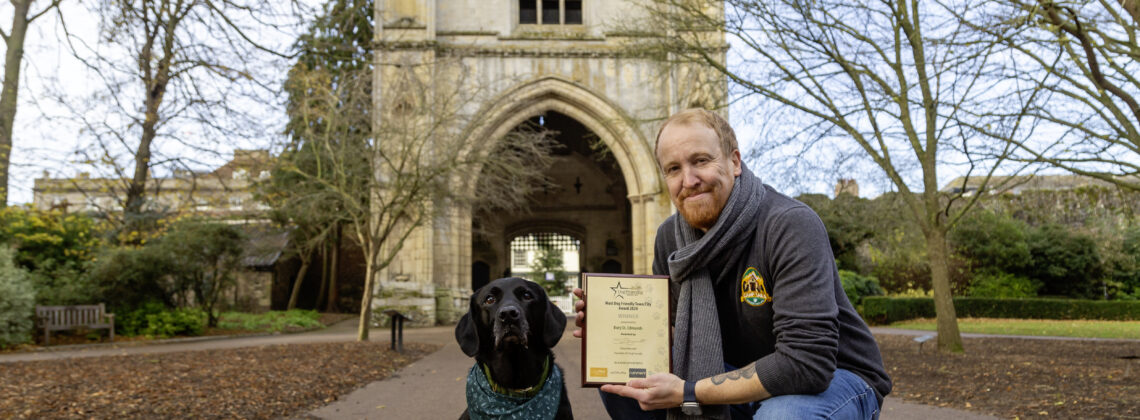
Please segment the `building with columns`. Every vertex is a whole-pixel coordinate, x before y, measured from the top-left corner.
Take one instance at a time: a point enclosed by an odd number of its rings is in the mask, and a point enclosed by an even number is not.
[[[391,69],[408,65],[430,67],[447,60],[460,63],[469,74],[462,78],[433,76],[442,73],[426,71],[421,74],[439,78],[428,85],[484,92],[480,100],[465,104],[461,112],[472,117],[468,126],[458,129],[471,153],[489,153],[503,136],[526,122],[557,131],[558,149],[549,176],[557,186],[535,197],[528,212],[517,214],[473,214],[459,209],[414,232],[391,265],[378,274],[373,313],[392,308],[412,313],[418,326],[450,323],[466,312],[470,293],[492,279],[519,273],[519,255],[533,255],[536,247],[557,246],[561,254],[577,257],[572,267],[582,272],[650,273],[657,226],[674,211],[655,160],[653,142],[660,122],[671,113],[694,106],[719,107],[725,103],[726,80],[709,67],[666,62],[627,46],[640,37],[655,36],[650,28],[634,31],[627,26],[641,15],[635,1],[623,0],[376,0],[374,104],[392,103],[386,95],[398,95]],[[723,46],[723,33],[711,38]]]

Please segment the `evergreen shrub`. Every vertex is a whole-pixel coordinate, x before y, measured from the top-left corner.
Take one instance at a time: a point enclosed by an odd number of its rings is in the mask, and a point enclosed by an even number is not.
[[[1116,301],[1061,299],[1007,299],[961,297],[953,299],[957,316],[962,317],[1039,319],[1135,320],[1140,320],[1140,301]],[[910,298],[868,297],[863,300],[863,316],[869,323],[881,325],[916,318],[935,318],[933,298]]]
[[[35,301],[35,290],[26,272],[13,263],[13,251],[5,246],[0,246],[0,349],[29,341],[34,327],[33,321]]]
[[[845,270],[839,270],[839,274],[845,294],[853,306],[857,307],[861,304],[864,297],[871,296],[881,296],[885,294],[883,289],[879,285],[878,279],[872,276],[864,276],[854,272]]]
[[[1038,291],[1042,285],[1040,281],[1017,275],[998,271],[987,271],[976,275],[969,287],[968,295],[972,297],[989,298],[1032,298],[1037,296]]]
[[[159,302],[151,301],[143,304],[135,309],[116,317],[116,325],[123,336],[134,336],[141,335],[158,337],[187,336],[200,335],[206,323],[206,316],[204,312],[193,308],[171,309]]]
[[[1043,286],[1040,294],[1072,297],[1095,297],[1094,288],[1104,273],[1096,242],[1092,236],[1077,232],[1062,225],[1050,224],[1033,230],[1027,236],[1027,241],[1032,257],[1032,264],[1025,268],[1023,275],[1042,281]]]

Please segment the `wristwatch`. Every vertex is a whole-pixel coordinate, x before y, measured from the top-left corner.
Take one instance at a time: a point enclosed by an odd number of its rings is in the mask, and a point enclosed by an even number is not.
[[[681,405],[681,410],[683,414],[693,416],[698,416],[702,414],[700,406],[695,395],[695,382],[691,381],[685,381],[684,388],[684,394],[683,401]]]

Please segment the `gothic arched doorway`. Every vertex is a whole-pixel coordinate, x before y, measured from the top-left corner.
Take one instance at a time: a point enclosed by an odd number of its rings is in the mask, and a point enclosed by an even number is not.
[[[608,148],[594,133],[577,120],[559,112],[548,110],[523,123],[537,125],[552,131],[559,145],[554,152],[555,161],[547,173],[552,185],[547,190],[532,195],[528,211],[517,214],[472,214],[472,260],[487,261],[492,273],[528,274],[535,252],[541,251],[543,240],[557,245],[559,253],[569,253],[571,240],[577,248],[573,252],[577,260],[565,265],[574,267],[570,285],[577,285],[577,274],[581,272],[595,272],[633,266],[631,214],[626,181],[617,162]],[[531,258],[522,265],[522,257],[515,261],[516,252],[531,252]],[[477,287],[473,277],[472,288]],[[569,295],[566,289],[562,294]]]

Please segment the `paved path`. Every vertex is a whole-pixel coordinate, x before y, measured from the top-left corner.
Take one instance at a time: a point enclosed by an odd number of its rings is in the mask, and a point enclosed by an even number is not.
[[[437,327],[405,330],[405,341],[442,345],[441,349],[406,367],[387,379],[368,384],[326,406],[308,413],[298,413],[299,418],[343,419],[456,419],[465,407],[465,377],[474,360],[462,353],[454,340],[454,326]],[[164,353],[268,345],[353,341],[356,336],[355,320],[350,320],[326,329],[301,334],[174,340],[156,344],[136,345],[129,343],[86,346],[60,346],[47,351],[0,354],[0,363],[120,355]],[[564,370],[570,400],[576,417],[583,419],[603,419],[607,417],[594,388],[580,388],[580,341],[567,333],[555,349],[556,361]],[[884,405],[881,420],[921,419],[926,420],[988,420],[997,418],[966,411],[911,403],[888,397]],[[370,334],[374,341],[389,342],[389,330],[373,329]],[[927,334],[925,332],[894,331],[881,330],[875,333]]]
[[[313,417],[330,420],[351,419],[456,419],[465,407],[465,378],[474,361],[461,352],[454,340],[453,326],[412,330],[408,330],[405,340],[434,343],[444,345],[440,350],[403,369],[388,379],[372,383],[343,397],[338,401],[309,413]],[[589,419],[608,418],[595,389],[578,387],[581,382],[581,341],[569,335],[569,329],[555,349],[555,360],[563,369],[570,399],[576,418]],[[880,420],[988,420],[997,418],[968,411],[915,404],[888,397]],[[372,336],[387,341],[388,334]]]

